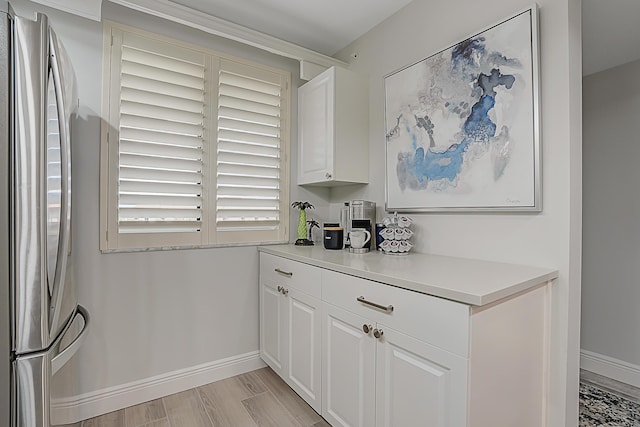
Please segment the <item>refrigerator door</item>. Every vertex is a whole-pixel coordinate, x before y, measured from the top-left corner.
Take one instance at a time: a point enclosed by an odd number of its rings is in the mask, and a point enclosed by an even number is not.
[[[48,85],[47,118],[47,168],[46,172],[47,192],[47,277],[50,298],[49,317],[50,339],[54,339],[67,323],[78,303],[70,265],[71,199],[71,158],[70,123],[72,107],[68,104],[73,102],[69,95],[74,92],[72,83],[74,79],[72,69],[66,67],[70,63],[62,46],[53,30],[49,28],[50,42],[50,63]]]
[[[14,211],[13,265],[14,273],[14,314],[13,343],[16,354],[35,352],[49,347],[67,324],[77,305],[77,299],[68,269],[71,198],[71,182],[68,107],[65,107],[65,75],[60,66],[61,49],[56,37],[49,29],[46,16],[38,13],[36,21],[18,17],[14,17],[15,105],[14,185],[13,189]]]
[[[10,251],[10,212],[9,208],[10,192],[10,143],[11,125],[10,100],[11,96],[10,55],[10,34],[11,24],[8,3],[0,1],[0,170],[4,171],[0,173],[0,426],[10,425],[10,408],[9,404],[10,388],[11,346],[10,333],[11,329],[10,308]]]
[[[50,410],[50,382],[52,375],[64,365],[78,349],[85,337],[89,326],[88,312],[80,305],[76,314],[49,350],[17,357],[13,363],[12,370],[15,392],[12,404],[15,409],[15,427],[50,427],[51,423]],[[70,326],[79,322],[83,325],[78,335],[68,338],[69,333],[76,330]]]

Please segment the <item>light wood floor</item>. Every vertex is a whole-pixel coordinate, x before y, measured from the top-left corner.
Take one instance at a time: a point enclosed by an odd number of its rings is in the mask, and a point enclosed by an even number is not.
[[[74,427],[325,427],[330,426],[269,368],[254,371],[139,405],[131,407],[77,423]]]

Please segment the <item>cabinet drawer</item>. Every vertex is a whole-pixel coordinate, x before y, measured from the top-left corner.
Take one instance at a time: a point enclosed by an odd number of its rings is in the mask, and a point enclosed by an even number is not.
[[[310,265],[265,253],[260,253],[260,280],[270,284],[293,288],[315,297],[320,298],[321,294],[321,269]]]
[[[396,329],[427,343],[464,357],[469,357],[469,306],[443,299],[348,275],[327,270],[322,270],[322,300],[330,303],[378,323]],[[359,301],[358,297],[364,297],[366,301],[385,307],[392,305],[393,311],[387,311]]]

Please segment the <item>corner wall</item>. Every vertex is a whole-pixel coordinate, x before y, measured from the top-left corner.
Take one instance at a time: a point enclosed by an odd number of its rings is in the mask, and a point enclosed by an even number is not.
[[[413,228],[415,251],[551,267],[560,270],[560,277],[553,285],[551,327],[550,395],[548,401],[548,426],[577,426],[579,339],[581,212],[581,18],[580,0],[540,0],[539,5],[540,36],[542,179],[543,211],[538,214],[479,213],[457,214],[410,214],[415,220]],[[332,209],[344,200],[362,199],[375,201],[378,206],[384,206],[384,170],[385,166],[384,93],[383,76],[431,55],[530,6],[531,2],[520,0],[461,0],[443,1],[415,0],[407,6],[338,53],[335,57],[351,62],[351,69],[369,76],[370,86],[370,182],[368,186],[355,186],[331,189]],[[350,57],[357,52],[355,61]]]
[[[583,103],[584,119],[584,202],[582,332],[583,368],[640,387],[640,336],[637,331],[640,320],[640,266],[638,259],[640,252],[640,228],[637,221],[640,216],[640,169],[637,165],[640,161],[640,60],[585,77],[583,81],[584,95]]]

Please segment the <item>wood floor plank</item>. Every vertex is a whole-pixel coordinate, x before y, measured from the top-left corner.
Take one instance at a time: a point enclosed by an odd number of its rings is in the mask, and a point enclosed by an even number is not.
[[[267,392],[245,399],[242,403],[258,427],[300,427],[301,425],[293,416],[274,396],[271,392]]]
[[[184,392],[179,393],[163,398],[165,408],[171,427],[213,427],[211,420],[207,414],[196,389],[191,389]]]
[[[139,427],[171,427],[167,418],[165,418],[163,419],[154,421],[150,423],[144,425]]]
[[[107,414],[82,422],[81,427],[286,427],[290,426],[303,427],[331,427],[279,377],[269,368],[265,368],[250,372],[160,399]]]
[[[125,410],[119,410],[113,412],[102,415],[98,417],[87,420],[83,422],[82,427],[126,427],[125,422]]]
[[[255,427],[256,425],[242,404],[242,400],[266,391],[266,387],[254,372],[249,373],[230,378],[203,386],[198,388],[201,397],[205,408],[211,419],[215,427]]]
[[[253,372],[260,378],[265,385],[288,411],[292,414],[301,425],[306,426],[310,426],[320,421],[325,421],[298,395],[278,376],[268,367]]]
[[[125,409],[125,415],[126,427],[138,427],[167,417],[162,399],[154,400],[130,407]]]
[[[232,378],[236,378],[251,395],[255,395],[260,394],[268,390],[267,386],[263,382],[259,375],[257,375],[257,371],[252,371],[244,374],[239,375]]]

